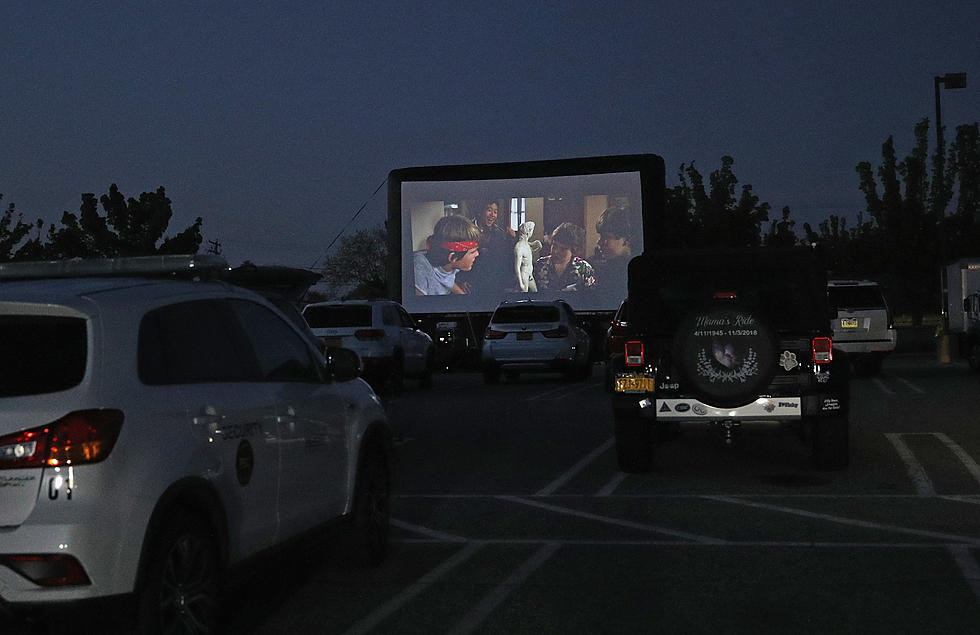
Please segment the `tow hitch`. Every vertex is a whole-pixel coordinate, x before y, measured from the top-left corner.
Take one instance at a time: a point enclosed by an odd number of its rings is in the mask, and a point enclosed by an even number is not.
[[[726,420],[715,423],[721,428],[724,435],[724,441],[727,446],[733,445],[735,438],[740,433],[740,422],[736,420]]]

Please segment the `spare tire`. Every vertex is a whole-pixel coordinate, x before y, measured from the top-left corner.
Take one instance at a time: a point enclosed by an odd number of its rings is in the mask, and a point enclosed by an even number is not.
[[[707,404],[724,407],[743,405],[757,397],[771,381],[776,369],[778,344],[775,333],[756,313],[736,306],[724,306],[698,311],[680,321],[674,340],[672,353],[674,365],[688,386],[696,391],[696,396]]]

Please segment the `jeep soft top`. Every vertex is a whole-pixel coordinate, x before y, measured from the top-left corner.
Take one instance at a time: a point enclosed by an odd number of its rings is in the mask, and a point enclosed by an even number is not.
[[[830,316],[826,295],[826,270],[816,251],[805,248],[736,250],[663,250],[638,256],[629,264],[629,319],[624,355],[611,357],[615,382],[612,396],[618,458],[623,471],[647,471],[651,461],[653,440],[667,438],[677,427],[708,426],[721,430],[729,444],[742,429],[795,426],[812,445],[814,465],[824,468],[840,468],[847,464],[848,371],[846,361],[833,350]]]

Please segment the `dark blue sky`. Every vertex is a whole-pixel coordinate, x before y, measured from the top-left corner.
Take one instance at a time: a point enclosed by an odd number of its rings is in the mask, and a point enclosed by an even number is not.
[[[935,115],[933,76],[967,71],[968,89],[942,92],[942,112],[949,139],[958,125],[980,120],[980,2],[527,2],[339,2],[44,2],[4,3],[0,11],[0,194],[28,218],[57,222],[63,210],[77,211],[82,192],[104,193],[115,182],[127,197],[165,186],[174,206],[171,235],[203,216],[205,240],[219,240],[230,263],[253,262],[307,267],[322,263],[326,247],[363,204],[364,210],[349,232],[385,220],[385,189],[371,196],[394,167],[529,160],[651,152],[665,157],[668,184],[677,184],[677,166],[693,160],[705,176],[731,154],[737,177],[777,210],[790,205],[798,226],[836,214],[851,218],[864,208],[854,167],[860,161],[881,162],[881,144],[892,134],[901,158],[911,149],[915,122]]]

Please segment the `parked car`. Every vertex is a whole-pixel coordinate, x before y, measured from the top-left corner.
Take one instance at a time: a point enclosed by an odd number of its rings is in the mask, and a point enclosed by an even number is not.
[[[591,374],[590,341],[588,333],[579,325],[574,310],[563,300],[549,301],[518,300],[503,302],[497,306],[485,331],[481,352],[481,360],[485,383],[497,383],[502,371],[515,380],[522,371],[561,371],[570,379],[585,379]]]
[[[395,390],[399,390],[405,377],[418,379],[422,387],[430,387],[436,363],[432,338],[420,329],[405,309],[399,303],[389,300],[361,300],[357,301],[332,301],[309,304],[303,310],[303,315],[315,335],[323,340],[327,346],[341,346],[357,352],[362,361],[365,378],[378,388],[386,385]]]
[[[867,280],[829,280],[827,288],[829,303],[836,316],[832,324],[835,348],[848,353],[856,374],[873,375],[879,373],[884,358],[896,349],[897,335],[892,316],[879,285],[875,282]]]
[[[284,314],[259,294],[220,280],[229,267],[213,255],[0,264],[0,423],[0,609],[41,612],[54,605],[119,602],[141,632],[215,632],[222,578],[229,568],[333,520],[346,520],[354,549],[372,563],[384,557],[387,544],[392,442],[384,411],[369,385],[357,377],[358,360],[352,351],[328,347],[325,357]]]
[[[606,352],[607,356],[605,368],[605,387],[607,391],[613,392],[615,387],[615,368],[622,366],[625,355],[625,344],[627,340],[627,331],[629,320],[629,305],[628,300],[623,300],[614,315],[606,332]]]

